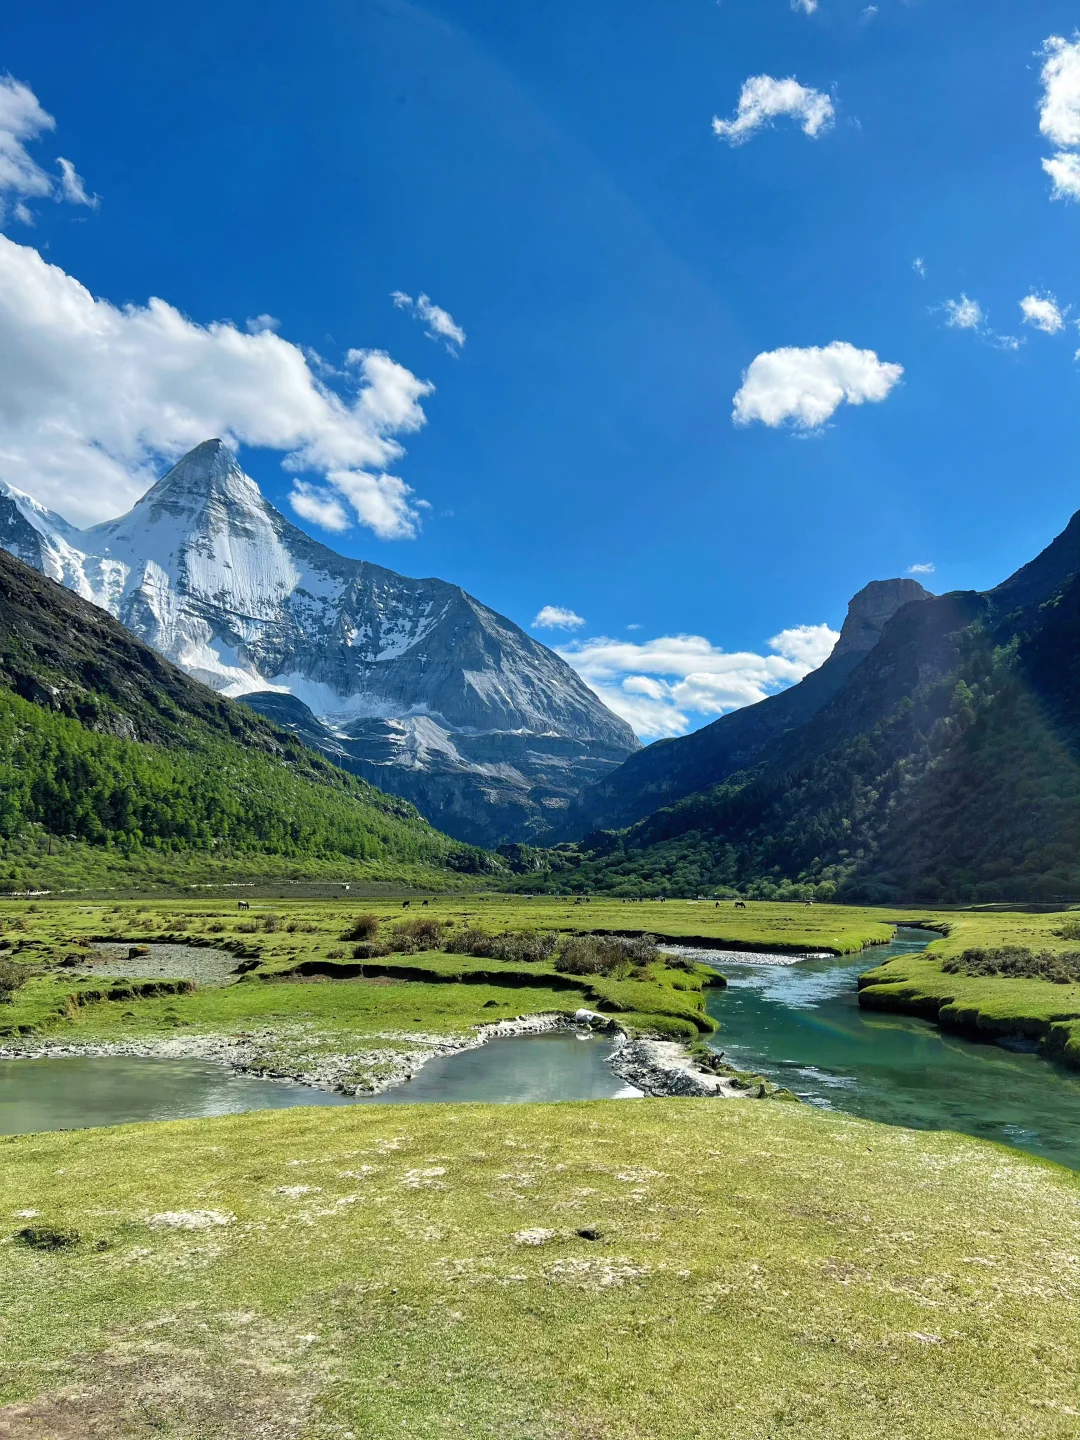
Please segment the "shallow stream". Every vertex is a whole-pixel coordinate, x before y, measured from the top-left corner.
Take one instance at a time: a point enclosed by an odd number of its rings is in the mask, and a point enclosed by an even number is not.
[[[613,1047],[610,1039],[560,1032],[492,1041],[483,1047],[429,1060],[415,1078],[378,1096],[353,1098],[329,1093],[295,1083],[238,1075],[207,1061],[114,1056],[102,1057],[64,1057],[0,1061],[0,1134],[218,1115],[256,1109],[443,1101],[522,1102],[630,1097],[637,1094],[606,1063]]]
[[[855,956],[810,959],[794,964],[788,956],[744,962],[735,951],[708,957],[728,978],[728,988],[707,991],[708,1011],[722,1026],[712,1042],[738,1068],[762,1073],[785,1085],[807,1102],[902,1126],[959,1131],[1008,1144],[1080,1169],[1080,1075],[1026,1053],[965,1040],[918,1019],[859,1010],[856,978],[890,957],[923,949],[932,935],[902,927],[893,943]],[[123,1057],[68,1057],[0,1061],[0,1134],[214,1115],[264,1108],[465,1101],[512,1102],[621,1098],[638,1094],[610,1070],[611,1039],[558,1032],[495,1040],[482,1047],[430,1060],[414,1079],[375,1097],[343,1097],[292,1083],[241,1076],[206,1061]]]
[[[707,1010],[722,1026],[712,1042],[736,1068],[757,1071],[784,1085],[810,1103],[889,1123],[923,1129],[949,1129],[1008,1144],[1080,1169],[1080,1075],[1028,1053],[962,1039],[920,1019],[859,1009],[857,976],[894,956],[924,949],[934,935],[902,926],[892,944],[850,956],[779,965],[734,963],[730,953],[714,961],[728,979],[728,988],[707,990]]]

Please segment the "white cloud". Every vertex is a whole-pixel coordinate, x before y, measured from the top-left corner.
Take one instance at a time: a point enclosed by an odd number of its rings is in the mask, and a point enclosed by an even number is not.
[[[912,263],[912,268],[920,278],[926,278],[926,267],[922,257],[916,257]]]
[[[576,629],[585,624],[584,618],[567,608],[557,606],[545,605],[538,613],[532,623],[533,628],[543,628]]]
[[[32,199],[53,198],[96,208],[98,198],[89,196],[71,161],[62,158],[58,160],[60,179],[53,178],[29,153],[26,145],[55,129],[55,119],[45,111],[29,86],[8,75],[0,75],[0,222],[4,217],[5,208],[4,197],[13,197],[13,217],[23,223],[32,223],[33,215],[25,201]]]
[[[335,532],[342,532],[348,529],[352,522],[343,504],[332,492],[297,479],[293,484],[289,499],[291,507],[300,517],[324,529]]]
[[[207,437],[284,452],[283,467],[294,473],[313,472],[381,536],[414,535],[419,516],[404,482],[385,472],[403,454],[398,436],[419,429],[426,421],[419,401],[433,388],[380,351],[349,350],[344,371],[336,371],[269,330],[247,335],[226,321],[199,325],[159,298],[121,308],[92,296],[80,283],[34,250],[0,235],[0,475],[80,524],[120,514],[157,477],[162,466]]]
[[[795,11],[804,13],[808,15],[813,14],[818,7],[818,0],[791,0],[791,8]]]
[[[800,122],[804,133],[814,139],[831,127],[836,113],[829,95],[801,85],[794,77],[778,79],[765,75],[748,78],[743,85],[735,118],[727,122],[715,116],[712,123],[713,133],[733,145],[742,144],[760,129],[780,117],[786,116]]]
[[[1020,303],[1024,322],[1048,334],[1060,333],[1064,328],[1066,312],[1060,308],[1054,296],[1048,294],[1042,296],[1031,294],[1022,299]]]
[[[1042,167],[1053,183],[1052,199],[1074,200],[1080,199],[1080,155],[1068,152],[1059,152],[1055,157],[1042,160]]]
[[[73,163],[64,157],[57,157],[57,163],[61,171],[60,194],[57,198],[96,209],[100,202],[99,197],[88,195],[84,182],[77,172]]]
[[[758,701],[799,680],[826,659],[839,636],[826,625],[798,626],[782,631],[768,642],[771,654],[761,655],[750,652],[727,653],[699,635],[668,636],[643,643],[600,637],[563,646],[559,652],[611,709],[625,718],[640,736],[652,738],[686,733],[691,727],[690,715],[713,717]]]
[[[1060,36],[1050,36],[1040,50],[1044,60],[1041,76],[1043,91],[1039,108],[1040,132],[1059,148],[1056,155],[1042,160],[1042,169],[1053,181],[1053,199],[1080,199],[1080,157],[1075,153],[1080,144],[1080,35],[1075,35],[1071,42]]]
[[[1040,106],[1040,132],[1054,144],[1065,147],[1080,147],[1080,36],[1074,36],[1072,43],[1060,36],[1051,36],[1045,41],[1041,52],[1045,59],[1041,74],[1043,94]]]
[[[962,293],[959,300],[950,299],[945,302],[946,324],[951,327],[965,329],[980,329],[984,321],[984,314],[980,305]]]
[[[908,568],[907,573],[912,575],[931,574],[935,573],[936,567],[933,562],[923,562],[911,564]]]
[[[949,299],[939,308],[945,310],[946,326],[972,331],[983,341],[994,348],[1010,351],[1016,351],[1023,342],[1017,337],[996,332],[989,326],[986,314],[979,303],[962,293],[959,300]]]
[[[455,354],[466,342],[466,335],[462,327],[456,324],[448,311],[433,303],[425,293],[414,299],[403,291],[395,291],[390,294],[395,307],[407,310],[418,318],[428,327],[426,332],[430,339],[444,339],[450,353]]]
[[[281,321],[269,313],[262,313],[257,316],[247,318],[245,322],[245,328],[249,334],[257,334],[267,330],[275,332],[280,331]]]
[[[797,429],[812,430],[824,424],[842,403],[859,404],[884,400],[903,375],[903,366],[880,361],[873,350],[860,350],[846,342],[835,341],[825,347],[787,347],[757,355],[743,376],[742,384],[734,399],[733,423],[744,426],[756,420],[774,428],[790,421]]]
[[[425,501],[411,502],[412,488],[398,477],[385,473],[374,474],[366,471],[329,469],[325,478],[348,500],[361,524],[370,528],[382,539],[413,538],[417,533],[419,518],[413,505],[429,508]]]

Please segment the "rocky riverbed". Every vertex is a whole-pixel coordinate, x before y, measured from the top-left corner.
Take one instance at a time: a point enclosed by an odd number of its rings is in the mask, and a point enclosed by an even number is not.
[[[72,1043],[45,1037],[26,1037],[0,1045],[0,1059],[126,1056],[166,1059],[196,1059],[223,1065],[234,1073],[296,1082],[325,1091],[348,1095],[378,1094],[415,1076],[429,1060],[477,1048],[492,1040],[564,1030],[610,1033],[614,1044],[611,1067],[618,1076],[650,1096],[706,1096],[718,1098],[746,1098],[756,1091],[699,1065],[680,1042],[629,1038],[612,1017],[581,1009],[574,1014],[552,1013],[503,1019],[460,1036],[390,1032],[362,1037],[362,1045],[344,1048],[342,1035],[328,1036],[300,1026],[259,1027],[232,1034],[183,1034],[94,1043]]]

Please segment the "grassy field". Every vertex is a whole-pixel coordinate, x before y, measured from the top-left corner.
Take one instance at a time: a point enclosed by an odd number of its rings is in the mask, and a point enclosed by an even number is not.
[[[661,965],[622,979],[559,975],[550,963],[511,963],[431,950],[357,963],[347,932],[359,912],[379,916],[379,935],[388,940],[402,921],[429,919],[499,935],[514,931],[631,932],[778,951],[811,950],[850,953],[891,939],[895,924],[924,922],[946,932],[924,954],[894,960],[864,977],[861,1002],[868,1007],[914,1013],[988,1038],[1008,1033],[1030,1035],[1065,1062],[1080,1065],[1080,984],[946,973],[942,966],[971,946],[1014,946],[1068,952],[1080,949],[1075,915],[980,912],[928,913],[757,902],[737,912],[731,904],[687,901],[632,903],[602,898],[581,904],[552,897],[494,895],[432,896],[427,904],[384,899],[255,902],[249,911],[221,898],[87,904],[68,901],[0,902],[0,953],[33,975],[0,1010],[0,1035],[39,1035],[83,1044],[144,1036],[226,1034],[252,1026],[265,1030],[265,1069],[299,1075],[299,1057],[361,1052],[364,1037],[399,1049],[421,1035],[460,1039],[478,1024],[513,1016],[591,1008],[617,1014],[624,1026],[690,1040],[713,1028],[701,991],[709,976]],[[158,993],[175,988],[78,979],[63,961],[85,959],[94,939],[170,941],[225,947],[252,970],[238,985],[183,994]],[[357,1059],[354,1077],[361,1084],[365,1064],[381,1075],[382,1053],[376,1060]]]
[[[989,977],[950,973],[942,967],[972,948],[1018,947],[1027,951],[1065,954],[1080,951],[1080,917],[1070,912],[1037,915],[993,913],[949,915],[948,934],[919,955],[896,958],[860,977],[860,1002],[864,1007],[914,1014],[937,1021],[945,1027],[988,1039],[1006,1035],[1021,1035],[1039,1042],[1040,1052],[1080,1069],[1080,983],[1063,984],[1020,977]]]
[[[376,1440],[401,1434],[565,1440],[750,1440],[786,1436],[822,1440],[1076,1435],[1077,1178],[1056,1167],[953,1135],[906,1132],[799,1107],[689,1101],[640,1101],[508,1107],[471,1106],[281,1112],[0,1140],[0,1345],[4,1358],[0,1431],[6,1440],[168,1436],[194,1440]],[[29,1227],[40,1244],[55,1230],[62,1248],[37,1250],[17,1236]]]
[[[516,964],[439,952],[400,953],[362,967],[352,959],[353,943],[343,938],[357,914],[356,904],[321,902],[263,905],[248,911],[204,901],[84,905],[67,902],[9,903],[0,907],[0,954],[30,978],[0,1006],[0,1039],[84,1046],[248,1034],[244,1064],[261,1073],[324,1078],[332,1065],[334,1083],[364,1089],[382,1084],[442,1043],[462,1043],[480,1025],[524,1015],[571,1013],[580,1008],[608,1011],[629,1029],[691,1041],[716,1027],[705,1012],[703,988],[716,978],[707,970],[655,964],[624,978],[562,975],[549,963]],[[67,962],[87,966],[95,939],[170,941],[226,948],[252,969],[235,985],[176,993],[176,983],[82,977]],[[551,929],[563,924],[566,907],[470,900],[417,907],[417,917],[468,922],[495,935],[543,919]],[[396,903],[364,901],[362,910],[383,915],[380,931],[386,934],[413,914]]]

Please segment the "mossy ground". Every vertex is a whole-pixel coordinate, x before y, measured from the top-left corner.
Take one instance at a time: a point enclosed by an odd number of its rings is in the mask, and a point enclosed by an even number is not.
[[[948,934],[920,954],[894,959],[860,977],[860,1003],[869,1008],[907,1012],[936,1020],[944,1026],[989,1039],[1013,1034],[1038,1041],[1043,1052],[1080,1069],[1080,984],[1061,984],[1027,978],[974,976],[943,971],[943,964],[968,948],[1016,946],[1035,951],[1076,951],[1080,944],[1074,934],[1077,918],[1072,912],[1032,914],[992,913],[957,913],[947,917]]]
[[[0,1347],[5,1355],[0,1430],[6,1437],[108,1435],[214,1440],[482,1436],[607,1440],[749,1440],[792,1435],[808,1440],[1076,1435],[1077,1177],[1046,1163],[952,1135],[905,1132],[799,1107],[689,1101],[635,1101],[508,1107],[469,1106],[281,1112],[0,1140],[0,1235],[32,1225],[79,1231],[81,1244],[50,1252],[5,1239],[0,1267]]]

